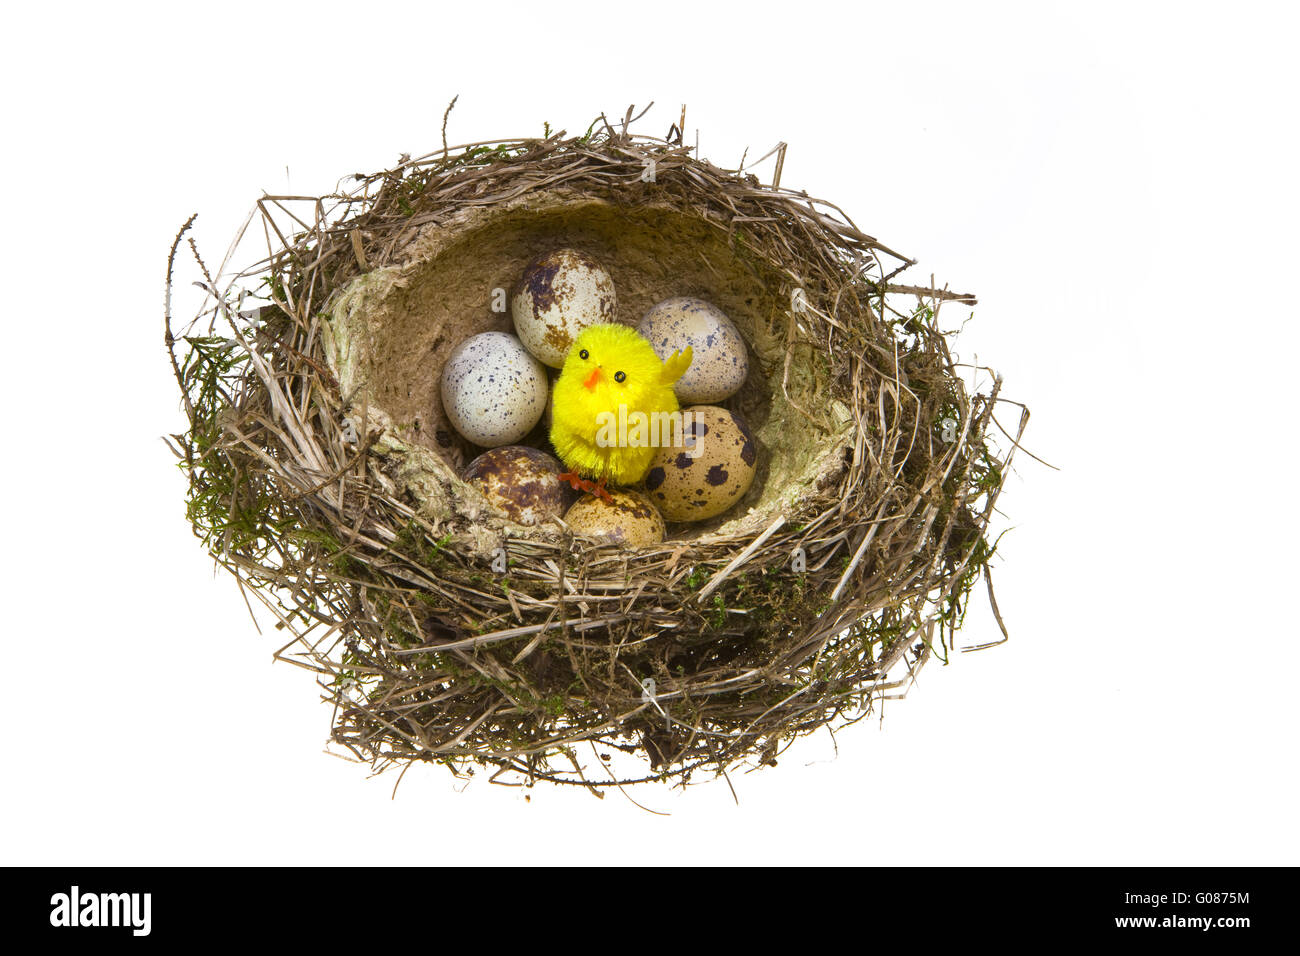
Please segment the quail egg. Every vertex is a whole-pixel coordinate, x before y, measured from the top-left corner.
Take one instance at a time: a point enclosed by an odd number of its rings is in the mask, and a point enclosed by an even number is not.
[[[665,447],[657,449],[645,479],[645,488],[650,499],[668,521],[685,522],[700,521],[720,515],[742,498],[752,485],[756,472],[757,444],[743,418],[737,413],[715,406],[695,405],[683,410],[683,432],[686,438],[686,448]]]
[[[616,300],[613,282],[607,271],[589,254],[575,249],[565,248],[547,253],[531,261],[511,295],[511,308],[516,331],[520,340],[529,351],[547,365],[554,368],[561,367],[575,337],[587,326],[615,321]]]
[[[569,508],[563,519],[575,532],[629,547],[647,547],[660,543],[666,534],[663,518],[646,496],[638,492],[622,489],[608,489],[611,501],[607,502],[593,495],[585,495]]]
[[[548,397],[548,382],[545,368],[515,337],[503,332],[484,332],[465,340],[454,350],[444,366],[441,382],[441,394],[444,411],[455,429],[473,444],[491,448],[517,442],[536,425],[543,413]]]
[[[673,387],[680,402],[711,404],[722,401],[739,391],[747,376],[749,367],[745,341],[732,321],[716,306],[702,299],[691,297],[675,297],[663,301],[652,307],[641,320],[638,330],[650,343],[661,360],[689,346],[693,352],[692,364]]]
[[[560,463],[547,453],[527,446],[510,445],[494,448],[475,458],[462,472],[462,479],[475,485],[493,505],[519,524],[534,525],[548,518],[561,516],[572,500],[573,491],[559,480]]]

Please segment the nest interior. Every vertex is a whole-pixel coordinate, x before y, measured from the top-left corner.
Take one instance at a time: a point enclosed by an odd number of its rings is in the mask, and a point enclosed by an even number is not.
[[[743,501],[713,521],[674,527],[677,540],[759,526],[843,462],[841,454],[851,432],[848,406],[831,397],[830,414],[814,428],[799,427],[807,408],[816,408],[828,398],[831,371],[824,355],[814,352],[792,367],[781,388],[773,389],[774,375],[784,372],[789,317],[788,280],[739,256],[728,234],[691,210],[675,208],[639,185],[635,189],[562,190],[533,193],[497,207],[475,208],[450,223],[428,224],[388,255],[401,263],[360,275],[331,309],[325,352],[345,397],[390,428],[392,435],[435,455],[454,472],[483,450],[462,439],[443,414],[439,389],[442,366],[453,347],[482,331],[513,331],[512,319],[499,306],[533,256],[567,245],[591,252],[611,274],[617,291],[616,321],[634,326],[652,305],[674,295],[695,295],[716,303],[735,321],[751,350],[750,376],[737,394],[721,404],[742,414],[758,439],[757,478]],[[403,487],[436,515],[447,493],[423,480],[440,474],[447,483],[459,480],[437,467],[404,480]],[[543,422],[523,443],[546,446]],[[457,497],[474,497],[471,489],[457,487]],[[409,466],[418,473],[422,455]]]
[[[485,767],[497,783],[548,781],[598,788],[770,763],[798,735],[862,719],[880,697],[900,693],[931,654],[947,655],[973,589],[994,553],[987,526],[1028,413],[1002,453],[990,437],[1000,380],[985,394],[969,394],[937,319],[942,303],[971,298],[892,281],[911,262],[864,233],[833,205],[700,160],[674,141],[630,134],[628,117],[619,131],[602,119],[583,137],[545,136],[443,150],[360,179],[355,188],[311,201],[266,196],[255,209],[270,240],[265,258],[244,269],[211,273],[190,242],[209,300],[179,335],[168,308],[166,336],[189,425],[173,442],[188,479],[188,518],[217,561],[233,572],[293,636],[279,655],[314,670],[334,712],[331,739],[381,768],[431,760],[463,774]],[[509,290],[533,255],[564,244],[588,250],[615,279],[619,320],[633,325],[650,305],[671,295],[699,295],[716,303],[737,323],[752,351],[750,380],[727,404],[745,414],[760,441],[759,477],[741,506],[708,524],[676,528],[662,546],[635,551],[576,538],[561,527],[523,528],[504,519],[456,475],[473,450],[448,425],[437,399],[440,369],[451,349],[474,332],[510,329],[510,314],[493,311],[493,289]],[[267,302],[251,323],[243,306],[248,295]],[[184,229],[167,264],[170,288]]]

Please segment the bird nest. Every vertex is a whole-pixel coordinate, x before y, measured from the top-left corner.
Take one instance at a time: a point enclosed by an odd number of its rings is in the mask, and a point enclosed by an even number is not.
[[[424,760],[514,785],[542,780],[598,788],[771,764],[796,736],[861,720],[881,698],[901,695],[932,654],[947,658],[970,595],[994,553],[987,527],[1028,412],[1002,452],[991,439],[999,378],[982,394],[966,383],[937,319],[941,304],[974,298],[894,281],[912,262],[858,229],[836,206],[698,159],[674,129],[663,139],[630,133],[631,111],[617,126],[600,117],[582,137],[551,135],[447,148],[356,180],[328,197],[263,197],[220,267],[211,271],[189,239],[204,304],[183,331],[174,325],[171,300],[183,228],[168,260],[167,342],[189,426],[174,444],[188,478],[188,517],[211,554],[274,613],[289,639],[276,655],[313,669],[334,712],[331,739],[379,769]],[[458,476],[475,451],[449,426],[438,399],[441,365],[458,342],[478,332],[510,329],[504,298],[533,255],[563,245],[593,253],[615,280],[618,321],[634,325],[650,305],[676,294],[706,297],[732,318],[751,348],[749,380],[724,406],[744,414],[759,447],[755,482],[738,506],[708,523],[672,526],[663,544],[634,550],[577,536],[560,521],[521,527]],[[228,265],[250,235],[267,241],[267,256],[245,269]]]

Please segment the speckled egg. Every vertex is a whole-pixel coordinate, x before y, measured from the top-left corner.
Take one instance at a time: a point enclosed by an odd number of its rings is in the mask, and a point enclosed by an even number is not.
[[[548,382],[545,368],[514,336],[501,332],[485,332],[465,340],[452,353],[442,370],[441,395],[445,413],[456,430],[475,445],[492,448],[517,442],[535,426],[542,415],[548,396]]]
[[[527,267],[511,298],[511,306],[516,332],[528,351],[552,368],[561,367],[575,337],[589,325],[614,322],[616,301],[613,281],[603,267],[591,256],[578,250],[565,248],[547,253],[533,260]]]
[[[737,502],[750,489],[756,473],[757,445],[747,425],[740,415],[719,407],[696,405],[683,410],[691,414],[690,426],[683,425],[689,448],[662,448],[656,451],[645,480],[646,493],[667,520],[681,522],[700,521],[720,515]]]
[[[542,451],[526,446],[510,445],[491,449],[473,460],[462,472],[462,479],[475,485],[493,505],[513,520],[523,525],[535,525],[549,518],[562,516],[574,497],[572,488],[558,479],[561,469],[559,461]]]
[[[575,532],[629,547],[648,547],[662,542],[665,534],[665,525],[662,517],[646,496],[638,492],[622,489],[608,489],[612,501],[606,502],[593,495],[584,495],[565,513],[564,520]]]
[[[749,369],[746,345],[738,329],[720,309],[705,300],[691,297],[674,297],[659,303],[646,312],[637,329],[650,343],[661,360],[689,346],[693,351],[692,363],[674,388],[680,402],[705,403],[718,402],[736,393],[744,383]]]

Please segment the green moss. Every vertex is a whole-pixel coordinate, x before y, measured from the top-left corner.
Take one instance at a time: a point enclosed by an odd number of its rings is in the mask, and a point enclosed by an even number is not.
[[[394,549],[419,562],[425,567],[436,568],[445,562],[445,548],[451,541],[453,536],[449,533],[434,541],[419,522],[411,520],[399,530],[393,545]]]
[[[710,622],[715,629],[722,629],[727,624],[727,605],[723,595],[720,593],[715,593],[713,599],[713,610],[710,616]]]
[[[179,464],[189,477],[185,515],[209,552],[220,558],[233,553],[261,562],[273,551],[275,542],[286,537],[297,526],[298,516],[286,507],[255,461],[230,441],[226,428],[236,420],[231,399],[247,375],[248,353],[241,343],[231,339],[209,336],[184,338],[189,348],[180,365],[181,382],[190,404],[190,431],[185,437],[186,459]]]

